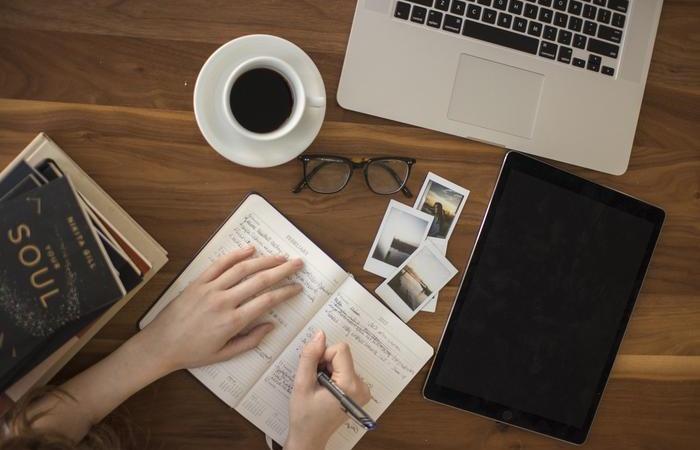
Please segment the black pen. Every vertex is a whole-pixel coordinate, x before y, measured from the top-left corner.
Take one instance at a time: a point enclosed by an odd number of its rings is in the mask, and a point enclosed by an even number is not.
[[[361,426],[368,431],[373,430],[377,427],[377,423],[370,417],[366,411],[342,391],[325,372],[318,372],[317,377],[318,382],[332,394],[340,403],[345,412],[357,422]]]

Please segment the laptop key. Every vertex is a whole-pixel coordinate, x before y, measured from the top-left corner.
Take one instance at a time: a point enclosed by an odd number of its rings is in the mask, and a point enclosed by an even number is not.
[[[523,18],[519,17],[515,17],[513,26],[513,30],[525,33],[527,28],[527,20]]]
[[[606,0],[593,0],[593,3],[599,6],[605,6],[606,2]]]
[[[561,29],[563,30],[559,30],[557,42],[561,44],[568,45],[572,44],[571,43],[572,37],[572,33],[569,31],[565,30]]]
[[[545,8],[541,8],[540,10],[539,17],[539,21],[544,22],[548,24],[552,22],[553,14],[553,10]]]
[[[555,41],[556,40],[557,30],[556,28],[548,25],[545,25],[543,35],[544,39],[546,39],[551,41]]]
[[[597,29],[597,25],[595,22],[589,21],[585,21],[584,23],[583,32],[591,36],[595,36],[596,34]]]
[[[504,12],[500,12],[498,18],[498,26],[505,28],[510,28],[512,23],[512,17],[511,15]]]
[[[545,41],[541,41],[540,46],[539,55],[545,57],[549,59],[556,59],[557,48],[558,46],[556,44]]]
[[[621,12],[627,12],[628,8],[629,2],[628,0],[610,0],[608,3],[608,7],[613,10],[615,10]]]
[[[538,0],[538,3],[541,5],[549,7],[552,5],[552,0]]]
[[[534,38],[499,28],[486,25],[482,23],[469,20],[465,20],[464,27],[462,33],[465,36],[474,38],[520,51],[536,55],[538,47],[538,40]]]
[[[601,72],[602,73],[606,75],[613,76],[614,76],[614,68],[606,66],[603,66]]]
[[[588,44],[586,48],[589,52],[595,53],[613,58],[618,58],[619,46],[592,38],[588,38]]]
[[[474,4],[470,4],[467,8],[467,17],[472,19],[477,20],[480,18],[482,8],[479,6]]]
[[[581,49],[585,49],[586,47],[587,38],[585,36],[578,34],[574,35],[574,39],[573,43],[574,47]]]
[[[578,1],[572,0],[569,5],[568,12],[572,14],[579,15],[581,14],[583,5],[582,3]]]
[[[556,12],[554,16],[554,24],[559,27],[566,27],[568,16],[565,14],[560,12]]]
[[[588,59],[587,68],[589,70],[597,72],[600,70],[601,58],[600,56],[590,54]]]
[[[621,28],[623,28],[625,24],[625,16],[622,14],[617,13],[613,13],[612,20],[612,25]]]
[[[539,37],[541,34],[542,30],[542,26],[541,24],[537,22],[532,21],[529,23],[528,30],[528,34]]]
[[[523,8],[523,2],[519,0],[511,0],[510,2],[508,11],[513,14],[517,15],[522,14]]]
[[[597,9],[595,6],[589,5],[585,5],[583,11],[583,17],[587,18],[588,19],[595,19],[596,15]]]
[[[573,31],[577,31],[575,32],[581,31],[583,22],[583,20],[577,17],[570,17],[569,20],[568,28]]]
[[[496,22],[497,16],[497,11],[491,9],[485,8],[484,11],[483,15],[482,20],[487,23],[493,24]]]
[[[465,12],[466,8],[466,2],[459,0],[453,0],[452,5],[450,11],[451,13],[456,15],[463,16]]]
[[[406,20],[408,19],[410,14],[411,6],[410,4],[399,1],[396,5],[396,8],[394,13],[394,17]]]
[[[567,5],[567,0],[554,0],[553,6],[555,10],[566,11]]]
[[[427,25],[436,28],[440,28],[442,22],[443,14],[444,13],[434,10],[430,10],[428,16]]]
[[[422,24],[424,23],[427,15],[427,9],[423,7],[415,5],[414,5],[412,9],[411,17],[410,18],[411,22]]]
[[[574,66],[582,68],[585,68],[586,62],[584,59],[579,59],[581,58],[574,57],[572,63]]]
[[[443,11],[448,11],[450,2],[450,0],[436,0],[435,4],[435,8],[436,8]]]
[[[491,6],[491,0],[477,0],[477,4],[478,3],[481,5],[487,6]]]
[[[598,32],[598,37],[603,39],[617,43],[620,43],[622,38],[622,31],[618,29],[605,26],[600,24]]]
[[[572,48],[563,46],[560,46],[558,53],[557,60],[564,63],[568,64],[571,62],[573,50]]]
[[[493,0],[493,7],[497,9],[505,11],[507,8],[507,0]]]
[[[611,11],[607,10],[608,9],[599,8],[597,17],[597,21],[600,22],[607,24],[610,23],[611,15]]]
[[[448,14],[446,14],[445,17],[443,27],[442,29],[448,31],[455,33],[459,33],[461,31],[462,23],[462,18]]]
[[[535,5],[530,4],[526,4],[524,10],[524,16],[531,19],[536,19],[538,14],[538,7]]]

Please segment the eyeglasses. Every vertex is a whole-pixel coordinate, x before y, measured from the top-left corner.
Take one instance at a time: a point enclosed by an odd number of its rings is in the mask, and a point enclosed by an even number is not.
[[[303,163],[303,179],[291,192],[298,193],[305,187],[309,187],[314,192],[324,194],[330,194],[339,192],[347,185],[355,169],[362,169],[366,184],[372,192],[382,195],[388,195],[401,191],[407,197],[412,197],[411,191],[405,186],[409,177],[412,165],[417,161],[413,158],[393,157],[385,157],[355,160],[339,156],[323,155],[302,155],[297,158]]]

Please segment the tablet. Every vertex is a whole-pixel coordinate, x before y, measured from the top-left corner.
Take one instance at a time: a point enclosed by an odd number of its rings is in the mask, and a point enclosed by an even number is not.
[[[506,158],[424,388],[424,396],[428,399],[573,443],[583,443],[589,430],[663,223],[665,213],[660,209],[616,191],[583,179],[519,153],[510,152]]]

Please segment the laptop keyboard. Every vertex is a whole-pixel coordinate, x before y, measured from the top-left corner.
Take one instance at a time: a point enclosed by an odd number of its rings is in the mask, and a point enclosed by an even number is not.
[[[397,0],[394,9],[394,17],[438,30],[458,34],[545,58],[564,64],[613,77],[619,64],[619,56],[630,0]]]

